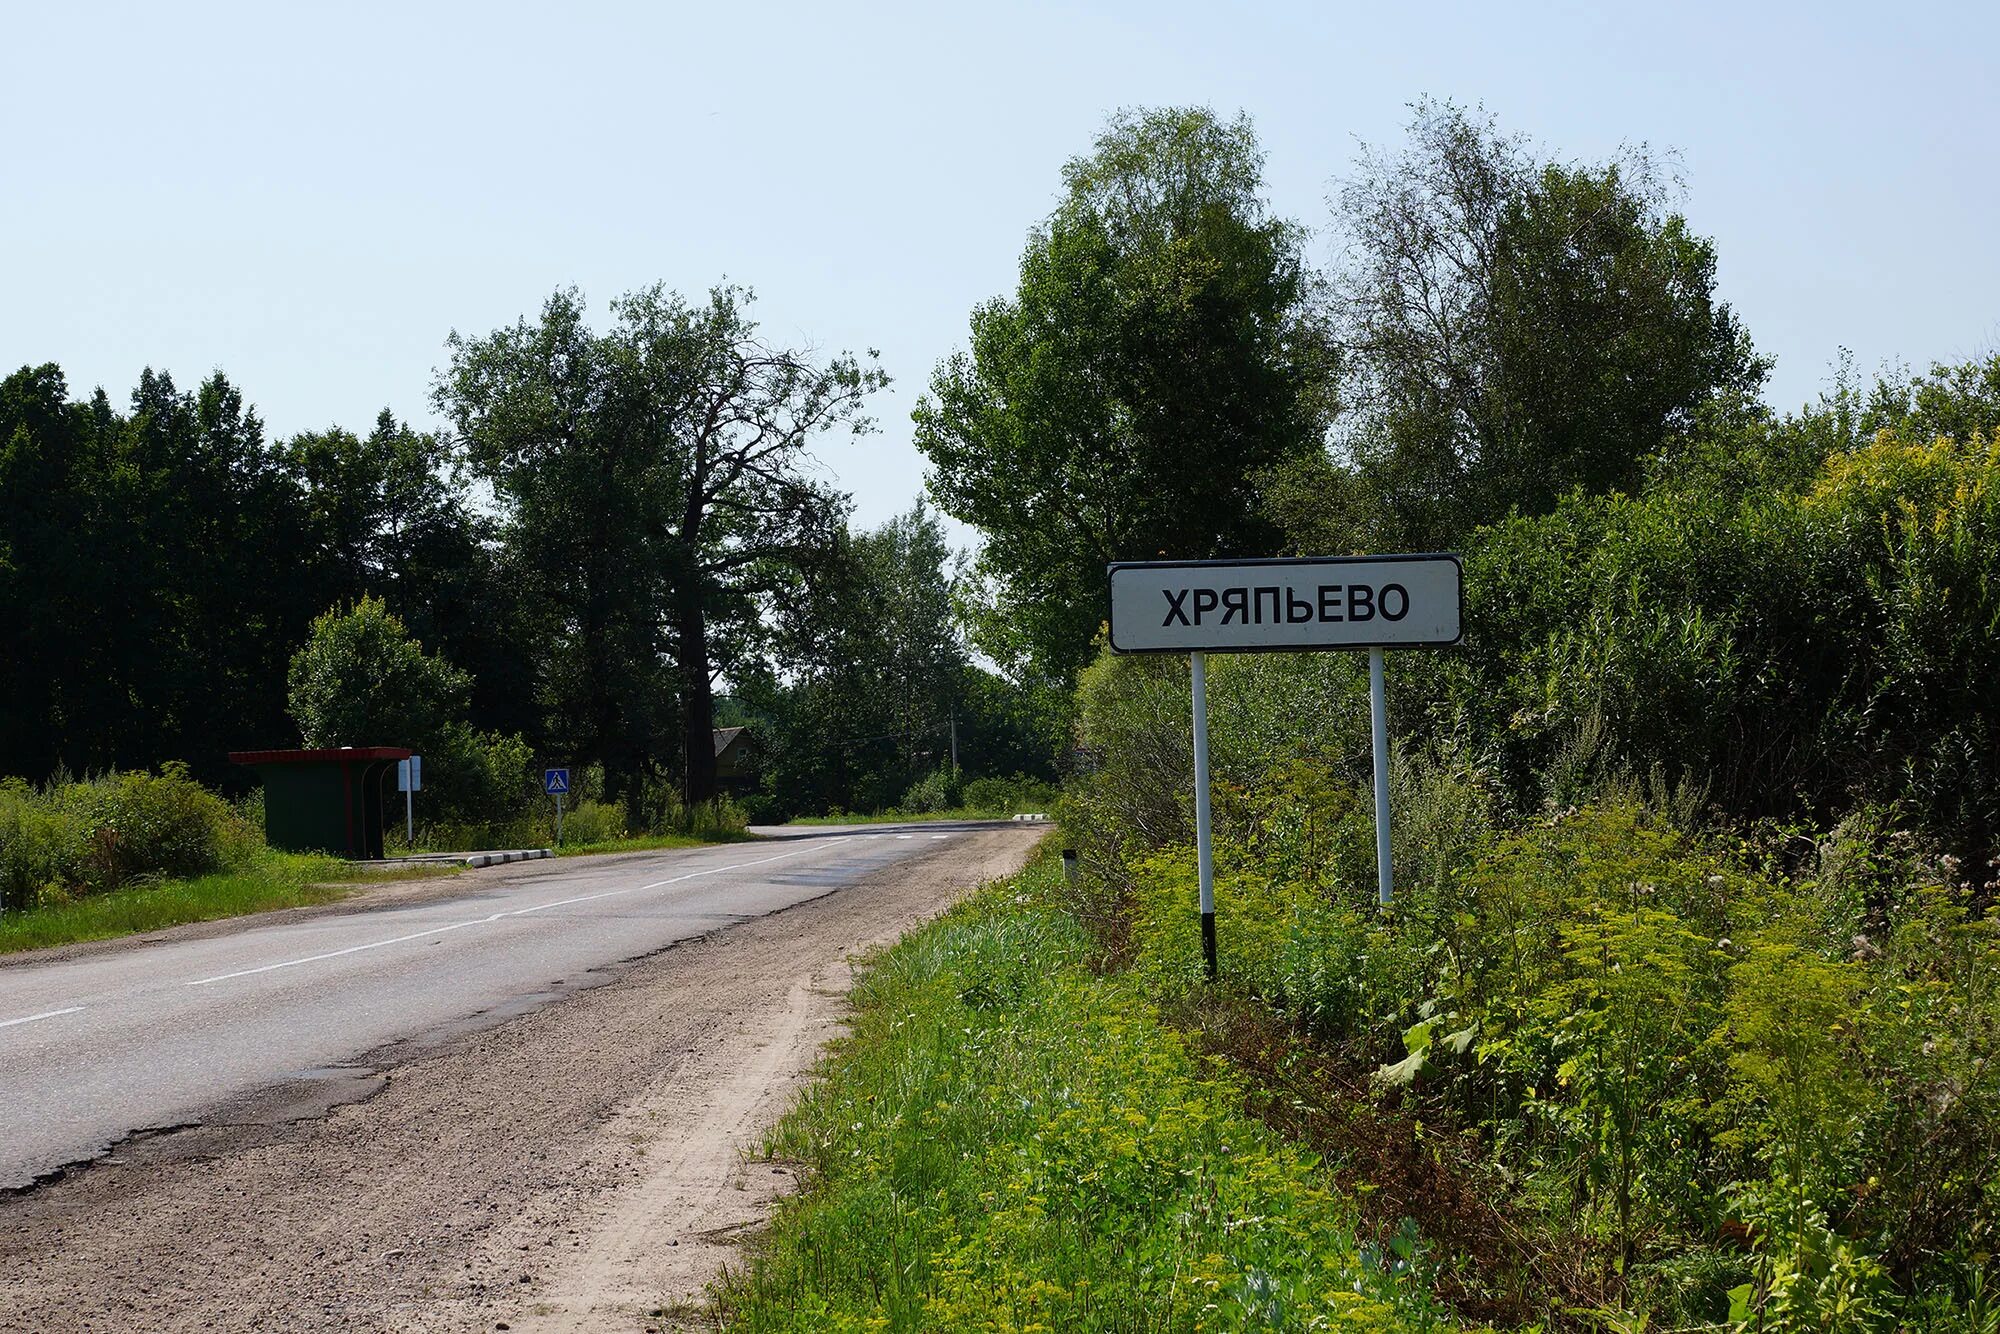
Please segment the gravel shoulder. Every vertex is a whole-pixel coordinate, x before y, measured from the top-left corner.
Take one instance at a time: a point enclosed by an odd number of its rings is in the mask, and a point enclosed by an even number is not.
[[[970,887],[1018,869],[1043,829],[999,827],[963,836],[826,896],[607,971],[567,998],[393,1046],[340,1069],[309,1072],[184,1129],[131,1141],[74,1177],[0,1201],[0,1331],[120,1330],[668,1330],[697,1307],[704,1287],[791,1180],[782,1167],[746,1157],[795,1094],[844,1011],[850,956],[934,916]]]

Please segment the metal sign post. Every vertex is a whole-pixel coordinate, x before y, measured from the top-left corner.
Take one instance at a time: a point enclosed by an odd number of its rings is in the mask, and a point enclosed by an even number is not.
[[[1212,980],[1219,975],[1215,922],[1211,836],[1211,807],[1206,692],[1205,654],[1201,652],[1190,653],[1192,699],[1198,894],[1204,958],[1207,976]]]
[[[1370,704],[1373,762],[1373,783],[1378,871],[1378,904],[1385,908],[1392,900],[1392,881],[1389,782],[1389,760],[1386,705],[1385,652],[1379,647],[1369,649]]]
[[[556,835],[555,840],[558,847],[562,846],[562,837],[564,806],[565,798],[570,789],[570,772],[568,768],[547,768],[544,772],[544,786],[545,794],[554,796],[556,804]]]
[[[1335,558],[1114,563],[1109,568],[1111,603],[1109,646],[1117,653],[1187,652],[1191,669],[1197,857],[1204,956],[1209,977],[1217,975],[1213,887],[1205,653],[1368,649],[1379,904],[1389,905],[1393,891],[1385,669],[1385,649],[1456,644],[1462,636],[1463,597],[1460,558],[1451,554],[1400,554]]]
[[[398,787],[406,794],[406,841],[409,846],[414,847],[413,793],[421,788],[421,756],[412,755],[398,763]]]

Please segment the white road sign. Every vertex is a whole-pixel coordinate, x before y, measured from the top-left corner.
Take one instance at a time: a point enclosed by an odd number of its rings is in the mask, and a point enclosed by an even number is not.
[[[1285,651],[1451,645],[1462,635],[1462,577],[1458,556],[1442,554],[1258,560],[1119,563],[1109,565],[1111,597],[1110,644],[1119,653]]]

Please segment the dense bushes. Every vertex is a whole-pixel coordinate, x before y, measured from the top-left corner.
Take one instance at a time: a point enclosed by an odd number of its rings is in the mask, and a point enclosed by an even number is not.
[[[76,895],[112,889],[145,876],[183,877],[201,874],[240,858],[262,841],[223,800],[191,780],[184,766],[169,764],[158,775],[141,772],[117,773],[86,781],[57,780],[37,790],[18,780],[0,781],[0,885],[6,910],[22,910]]]
[[[1987,438],[1910,440],[1884,433],[1868,444],[1830,454],[1795,486],[1730,494],[1664,482],[1641,496],[1573,497],[1548,516],[1513,519],[1474,537],[1467,557],[1469,632],[1463,653],[1399,663],[1430,711],[1429,734],[1468,737],[1491,761],[1523,812],[1550,798],[1565,803],[1619,773],[1690,785],[1726,814],[1836,819],[1856,802],[1899,803],[1912,820],[1970,859],[1986,860],[2000,831],[2000,632],[2000,449]]]
[[[1043,810],[1054,803],[1056,791],[1052,784],[1021,774],[1006,777],[995,775],[983,776],[967,780],[946,768],[934,771],[913,784],[895,809],[905,814],[933,814],[956,811],[978,814],[1010,814],[1033,810]]]
[[[1423,1119],[1474,1132],[1548,1229],[1577,1232],[1632,1305],[1678,1321],[1723,1319],[1734,1294],[1742,1311],[1789,1312],[1795,1329],[1832,1328],[1824,1283],[1919,1324],[1959,1302],[2000,1230],[2000,916],[1971,914],[1971,891],[1907,857],[1885,859],[1860,887],[1842,864],[1865,852],[1828,842],[1813,878],[1789,881],[1760,874],[1744,853],[1716,853],[1628,807],[1585,809],[1485,843],[1480,855],[1437,886],[1411,885],[1386,919],[1369,909],[1366,856],[1321,876],[1274,880],[1241,845],[1227,850],[1217,893],[1225,974],[1375,1072],[1382,1094],[1411,1101]],[[1164,985],[1193,981],[1198,965],[1188,859],[1176,854],[1139,861],[1130,880],[1139,967]]]

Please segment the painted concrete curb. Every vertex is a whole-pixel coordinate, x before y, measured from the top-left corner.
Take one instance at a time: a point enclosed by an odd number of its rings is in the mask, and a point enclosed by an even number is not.
[[[554,855],[552,850],[547,848],[501,851],[470,854],[461,859],[470,867],[483,867],[520,861],[544,859]]]

